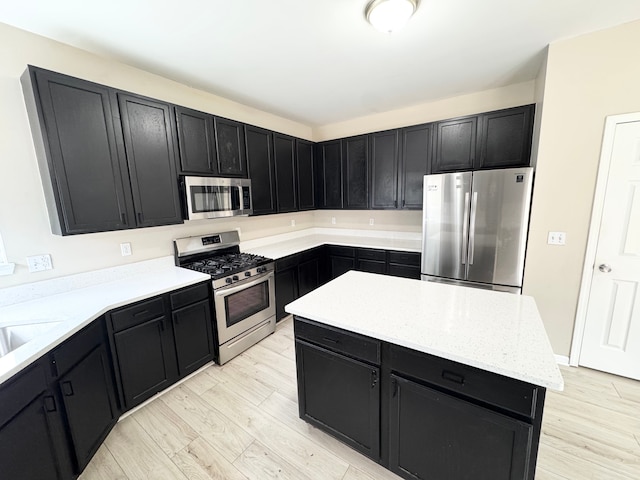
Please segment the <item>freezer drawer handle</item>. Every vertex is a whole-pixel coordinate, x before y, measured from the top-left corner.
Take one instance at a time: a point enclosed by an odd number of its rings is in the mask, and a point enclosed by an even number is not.
[[[464,203],[465,206],[464,209],[463,230],[462,235],[462,265],[466,264],[467,260],[468,242],[468,236],[469,214],[469,192],[465,192]]]
[[[470,229],[469,238],[469,260],[468,258],[469,265],[473,265],[474,258],[475,244],[475,229],[477,208],[478,198],[478,193],[474,191],[473,195],[471,209]]]

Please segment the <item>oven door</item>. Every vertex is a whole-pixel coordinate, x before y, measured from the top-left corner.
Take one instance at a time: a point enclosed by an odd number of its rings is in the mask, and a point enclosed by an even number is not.
[[[272,271],[258,277],[253,277],[242,282],[214,291],[216,320],[219,344],[222,344],[230,340],[275,316],[276,309],[275,302],[275,293],[274,272]]]

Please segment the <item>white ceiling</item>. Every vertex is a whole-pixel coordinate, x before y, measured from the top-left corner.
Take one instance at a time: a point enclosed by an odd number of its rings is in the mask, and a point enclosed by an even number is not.
[[[403,31],[391,35],[378,32],[364,20],[365,0],[110,0],[103,2],[86,0],[0,0],[0,21],[120,61],[206,91],[316,127],[387,110],[530,80],[536,77],[546,45],[554,41],[640,19],[640,0],[421,0],[417,12]]]

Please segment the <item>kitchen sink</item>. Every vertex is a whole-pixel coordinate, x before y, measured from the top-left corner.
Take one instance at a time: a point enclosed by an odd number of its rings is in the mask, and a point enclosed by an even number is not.
[[[46,319],[10,325],[6,325],[0,328],[0,357],[4,356],[22,346],[37,337],[45,333],[60,324],[60,321],[55,321],[50,319]]]

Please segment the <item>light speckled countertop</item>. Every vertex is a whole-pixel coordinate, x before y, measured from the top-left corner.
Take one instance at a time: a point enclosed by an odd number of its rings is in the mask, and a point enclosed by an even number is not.
[[[284,307],[289,313],[405,347],[555,390],[563,390],[564,383],[533,297],[354,271],[350,271]]]
[[[0,327],[41,322],[59,322],[27,343],[0,358],[0,384],[58,345],[98,317],[112,309],[210,279],[208,275],[174,266],[173,256],[159,259],[41,282],[0,290],[0,315]]]
[[[245,241],[240,244],[241,251],[264,256],[275,260],[319,246],[327,244],[414,252],[421,253],[421,232],[405,232],[362,230],[336,229],[326,228],[311,228],[287,234],[276,235],[256,240]]]

